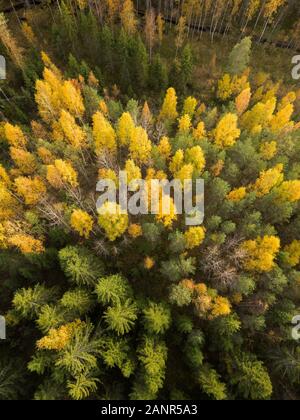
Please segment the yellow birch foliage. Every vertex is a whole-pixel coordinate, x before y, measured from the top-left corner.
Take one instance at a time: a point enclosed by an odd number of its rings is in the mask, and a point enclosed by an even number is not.
[[[41,339],[37,341],[37,348],[40,350],[51,350],[60,351],[64,349],[68,345],[77,329],[83,326],[84,322],[78,320],[74,320],[76,321],[61,326],[58,328],[52,328],[47,335]]]
[[[125,164],[125,170],[127,173],[127,180],[128,184],[133,181],[142,179],[141,169],[136,165],[135,165],[134,161],[130,159],[131,160],[127,160]]]
[[[262,156],[264,160],[270,160],[276,155],[277,151],[277,145],[276,141],[271,141],[273,142],[266,142],[261,144],[260,149],[260,153]]]
[[[74,85],[71,81],[62,81],[58,73],[48,68],[45,68],[43,74],[44,80],[37,80],[36,85],[36,91],[35,100],[38,105],[39,113],[43,120],[48,123],[59,118],[62,109],[64,109],[74,116],[80,118],[83,114],[85,110],[81,93]]]
[[[33,154],[23,149],[18,148],[14,147],[10,147],[10,155],[15,164],[20,170],[23,174],[31,174],[35,172],[37,168],[36,160]]]
[[[8,186],[11,183],[10,178],[5,168],[0,164],[0,182],[1,182]]]
[[[68,112],[62,109],[60,118],[58,123],[60,130],[56,133],[54,133],[54,137],[61,140],[66,139],[68,143],[76,149],[80,149],[85,146],[86,142],[86,135],[84,131],[80,126],[76,124],[75,118]],[[59,136],[62,132],[63,138]],[[61,129],[61,133],[60,132]]]
[[[122,114],[122,115],[119,119],[117,126],[117,135],[121,146],[129,146],[132,132],[134,130],[135,126],[134,122],[130,113],[127,112]]]
[[[294,111],[294,107],[293,104],[289,103],[277,113],[273,117],[270,122],[270,127],[272,132],[277,133],[284,129],[288,128],[292,128],[294,124],[294,122],[290,120],[292,115]]]
[[[162,137],[158,145],[158,150],[161,155],[166,159],[169,159],[171,154],[171,147],[170,142],[168,137],[164,136],[165,137]]]
[[[152,145],[151,141],[148,137],[147,132],[141,127],[139,126],[134,128],[131,132],[129,149],[131,158],[140,164],[147,163],[151,155]]]
[[[18,234],[11,236],[8,240],[9,245],[17,248],[24,254],[38,254],[43,253],[45,249],[42,242],[39,240],[34,238],[30,235],[24,234]]]
[[[120,17],[123,29],[127,34],[131,35],[135,33],[137,29],[137,19],[135,15],[134,5],[133,4],[132,0],[124,0],[122,8],[120,13]]]
[[[184,163],[184,153],[182,149],[178,149],[180,150],[177,150],[170,163],[169,168],[173,175],[180,170],[180,169]]]
[[[281,202],[295,202],[300,200],[300,180],[293,180],[289,181],[284,181],[276,190],[278,197]]]
[[[113,169],[105,168],[101,168],[100,170],[99,168],[98,175],[99,179],[109,179],[113,181],[117,186],[118,182],[118,177],[116,173]]]
[[[62,101],[63,107],[67,110],[73,115],[77,117],[81,117],[83,114],[85,110],[81,93],[74,85],[71,81],[65,81],[62,85],[60,92],[61,99]]]
[[[155,263],[154,259],[148,256],[144,259],[144,265],[145,269],[150,270],[154,267]]]
[[[186,114],[191,118],[194,116],[197,104],[197,102],[196,98],[189,96],[191,97],[186,98],[184,102],[183,111],[183,115],[187,115]]]
[[[71,226],[75,231],[79,233],[79,235],[87,239],[88,239],[93,228],[93,220],[91,216],[86,212],[82,210],[78,209],[77,209],[72,212],[72,213],[70,221]]]
[[[37,149],[37,153],[42,162],[47,165],[52,164],[55,159],[55,158],[51,152],[45,147],[40,147]]]
[[[217,97],[223,101],[225,101],[229,99],[233,94],[234,90],[233,86],[231,82],[231,79],[229,74],[225,74],[222,79],[219,80],[218,83]]]
[[[103,115],[100,111],[93,115],[93,137],[94,137],[96,153],[100,155],[106,152],[112,153],[116,153],[117,147],[116,134],[114,129],[109,122]]]
[[[177,220],[176,208],[173,199],[168,195],[164,195],[161,191],[159,201],[159,212],[156,216],[156,220],[159,222],[163,223],[164,227],[171,228],[173,223],[173,222]]]
[[[267,272],[271,271],[275,265],[274,261],[280,249],[280,239],[274,236],[265,236],[263,237],[259,237],[255,240],[249,240],[242,243],[241,249],[245,254],[244,266],[246,270],[252,271]]]
[[[0,182],[0,221],[7,220],[15,215],[18,209],[18,205],[17,200],[16,200],[3,182]]]
[[[248,89],[244,89],[236,98],[235,101],[237,112],[237,113],[239,116],[243,114],[247,109],[249,105],[251,97],[251,90],[250,88],[246,88]]]
[[[194,169],[197,173],[198,174],[202,172],[205,166],[206,162],[204,154],[200,146],[195,146],[193,147],[185,150],[185,162],[188,164],[192,164]]]
[[[48,181],[54,188],[59,189],[63,187],[64,185],[68,185],[74,188],[78,186],[77,176],[77,172],[76,172],[71,164],[63,160],[59,159],[60,160],[55,160],[54,165],[48,165],[47,168],[47,177],[46,175]]]
[[[216,128],[213,132],[214,140],[217,146],[224,148],[233,146],[239,137],[241,132],[239,128],[237,127],[237,123],[238,119],[236,115],[231,113],[226,113],[223,117],[219,122]]]
[[[213,301],[211,312],[212,317],[215,318],[221,316],[226,316],[230,314],[231,312],[231,306],[229,300],[226,298],[221,296],[217,296]]]
[[[300,241],[298,240],[294,240],[292,243],[284,247],[283,251],[286,253],[284,260],[286,263],[292,267],[294,267],[298,265],[300,261]]]
[[[268,170],[264,171],[261,172],[259,177],[256,181],[252,188],[256,193],[257,197],[261,197],[267,194],[277,185],[283,182],[283,173],[282,175],[283,168],[283,164],[279,164],[274,167]]]
[[[110,241],[115,241],[116,239],[124,234],[128,227],[128,214],[121,214],[121,209],[119,205],[115,203],[106,201],[98,211],[99,215],[98,220],[99,226],[104,230],[107,237]]]
[[[272,118],[274,112],[276,107],[276,98],[272,98],[265,103],[260,102],[256,104],[253,108],[243,114],[240,120],[240,124],[242,128],[250,132],[255,133],[259,133],[262,129],[262,128],[267,126]]]
[[[186,133],[190,130],[191,126],[191,119],[189,115],[188,114],[184,114],[179,120],[178,128],[180,133]]]
[[[159,117],[159,119],[164,120],[168,120],[172,121],[176,119],[178,115],[177,110],[177,97],[175,89],[171,87],[167,91],[163,104]]]
[[[194,226],[196,227],[190,227],[185,233],[186,248],[188,249],[192,249],[196,247],[200,246],[205,238],[205,230],[203,227],[199,226]]]
[[[242,200],[246,197],[246,189],[245,187],[241,187],[233,190],[227,195],[227,199],[230,201],[234,202],[238,202]]]
[[[142,228],[140,224],[130,224],[128,228],[128,233],[132,238],[136,238],[142,236],[143,233]]]
[[[42,180],[38,177],[34,177],[33,179],[25,177],[19,177],[15,179],[15,183],[17,194],[21,196],[24,200],[26,205],[35,205],[39,203],[39,202],[44,196],[46,192],[46,188]]]
[[[193,130],[193,137],[197,140],[202,140],[206,135],[206,131],[204,122],[200,121],[197,126],[196,129]]]
[[[9,123],[5,123],[4,128],[4,133],[6,138],[8,142],[11,146],[21,148],[25,148],[26,144],[27,144],[27,140],[20,127],[16,125],[15,126]]]
[[[99,104],[99,108],[102,114],[107,117],[109,113],[109,111],[105,101],[104,100],[100,100]]]

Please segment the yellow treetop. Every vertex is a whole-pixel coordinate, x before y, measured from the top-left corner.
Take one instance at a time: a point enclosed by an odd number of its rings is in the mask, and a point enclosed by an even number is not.
[[[14,147],[10,147],[10,155],[13,161],[23,174],[31,174],[35,172],[37,168],[37,165],[36,160],[33,154],[23,149]]]
[[[189,115],[187,114],[186,114],[179,118],[179,124],[178,126],[179,132],[184,133],[190,132],[189,131],[191,127],[191,119]]]
[[[240,135],[240,130],[237,126],[237,121],[238,119],[236,115],[231,113],[228,113],[222,117],[213,133],[215,142],[219,147],[224,148],[233,146]]]
[[[287,202],[295,202],[300,200],[300,180],[294,180],[290,181],[284,181],[276,190],[279,200],[283,202],[289,201]]]
[[[102,114],[107,117],[109,113],[109,112],[106,102],[104,100],[100,100],[99,104],[99,108]]]
[[[250,88],[246,88],[236,97],[235,101],[237,112],[237,113],[239,116],[243,114],[247,109],[249,105],[251,97],[251,90]]]
[[[286,105],[294,103],[296,101],[297,97],[296,93],[293,91],[289,92],[282,98],[282,99],[278,105],[278,111],[282,110]]]
[[[11,146],[21,148],[25,148],[26,144],[27,144],[27,140],[20,127],[16,125],[15,126],[9,123],[5,123],[4,128],[4,133],[6,138],[8,142]]]
[[[132,238],[136,238],[142,236],[143,233],[142,228],[140,224],[130,224],[128,228],[128,233]]]
[[[246,189],[245,187],[241,187],[233,190],[227,195],[227,199],[230,201],[234,202],[238,202],[244,199],[246,195]]]
[[[200,226],[195,226],[197,227],[190,227],[185,233],[186,248],[188,249],[192,249],[201,245],[203,241],[205,238],[205,230],[204,228]]]
[[[73,115],[77,117],[81,117],[83,114],[85,110],[81,93],[74,85],[71,81],[65,81],[62,85],[60,93],[63,106],[66,109]]]
[[[51,152],[50,151],[50,150],[45,147],[42,146],[37,149],[37,153],[42,162],[47,165],[53,163],[53,162],[55,159],[55,158]]]
[[[93,115],[93,137],[94,137],[96,153],[100,155],[106,152],[115,153],[117,149],[116,135],[115,131],[107,119],[103,115],[100,111]]]
[[[200,146],[194,146],[194,147],[186,149],[185,154],[185,162],[193,165],[194,169],[197,173],[198,174],[202,172],[205,166],[206,162],[203,151]]]
[[[231,312],[231,306],[229,301],[227,298],[219,296],[217,296],[213,301],[211,312],[212,317],[215,318],[221,316],[226,316],[230,314]]]
[[[171,154],[171,147],[170,142],[168,137],[164,136],[165,137],[162,137],[158,145],[158,150],[161,155],[166,159],[169,159]]]
[[[15,179],[15,184],[17,193],[25,200],[25,205],[35,205],[39,203],[39,202],[44,196],[46,192],[46,188],[42,180],[38,177],[34,177],[33,179],[25,177],[19,177]]]
[[[117,186],[118,183],[118,178],[116,173],[113,169],[107,168],[100,168],[98,172],[99,179],[109,179],[113,181]]]
[[[78,186],[77,173],[74,169],[71,163],[61,160],[55,160],[54,165],[47,165],[47,180],[54,188],[59,189],[63,187],[64,185],[68,185],[74,188]]]
[[[169,168],[173,175],[180,170],[182,166],[184,163],[184,153],[182,149],[178,149],[180,150],[177,150],[170,163]]]
[[[30,235],[24,234],[17,234],[12,236],[8,239],[8,243],[12,246],[16,247],[17,248],[24,254],[38,254],[43,253],[45,249],[41,241],[34,238]]]
[[[125,170],[127,173],[127,181],[129,185],[133,180],[138,180],[142,179],[141,169],[136,165],[135,164],[133,160],[127,160],[125,164]],[[138,184],[137,183],[133,183],[137,186],[133,185],[131,186],[137,189],[138,188]]]
[[[193,97],[189,96],[191,97],[186,98],[184,102],[183,111],[183,115],[189,115],[190,118],[194,118],[192,117],[194,116],[197,104],[197,99]]]
[[[124,0],[120,15],[122,26],[126,33],[130,35],[134,34],[136,32],[137,28],[137,23],[138,23],[135,15],[134,6],[132,0]]]
[[[168,120],[172,121],[176,119],[178,115],[177,110],[177,97],[176,92],[174,88],[169,88],[167,91],[161,111],[159,117],[162,120]]]
[[[270,122],[270,127],[272,131],[272,132],[277,133],[284,129],[288,128],[293,127],[294,123],[294,122],[290,120],[292,115],[294,111],[294,107],[293,104],[289,103],[283,108],[275,115],[273,117]]]
[[[152,145],[151,141],[148,137],[147,133],[142,127],[138,126],[133,129],[131,133],[130,140],[130,144],[129,149],[131,158],[140,164],[147,163],[151,155]]]
[[[124,234],[128,227],[128,214],[121,214],[121,209],[119,205],[115,203],[107,201],[100,209],[98,209],[99,214],[98,221],[100,227],[104,230],[107,237],[110,241],[115,241],[116,239]]]
[[[274,97],[265,103],[260,102],[256,104],[253,108],[243,114],[240,120],[241,127],[246,130],[253,133],[259,133],[262,129],[262,128],[267,126],[272,118],[274,112],[276,107],[276,98]]]
[[[41,339],[37,341],[37,348],[40,350],[51,350],[60,351],[64,349],[68,345],[77,329],[83,326],[84,322],[80,321],[81,320],[76,320],[76,321],[63,325],[58,328],[52,328],[47,335]]]
[[[258,197],[261,197],[267,194],[277,185],[283,182],[283,173],[282,175],[283,168],[283,164],[279,164],[274,167],[268,170],[264,171],[261,172],[259,177],[256,181],[254,185],[252,187]]]
[[[60,140],[66,139],[69,144],[75,148],[79,149],[85,146],[86,142],[86,135],[80,126],[76,124],[75,118],[68,112],[62,109],[58,125],[58,132],[53,136]],[[60,137],[62,133],[62,138]]]
[[[300,241],[298,240],[294,240],[292,243],[284,247],[283,251],[287,254],[286,255],[284,259],[286,263],[290,265],[292,267],[294,267],[298,265],[300,261]]]
[[[225,101],[229,99],[233,94],[234,88],[233,90],[233,85],[232,85],[230,76],[229,74],[225,74],[222,79],[219,80],[218,83],[217,97],[223,101]]]
[[[144,259],[144,265],[145,269],[150,270],[154,267],[155,263],[155,260],[152,258],[148,256]]]
[[[194,171],[194,167],[193,164],[189,163],[185,164],[174,174],[175,179],[179,179],[180,180],[182,184],[184,184],[184,180],[188,180],[192,179]]]
[[[3,182],[0,182],[0,221],[6,220],[10,218],[15,215],[15,214],[18,209],[18,205],[17,201],[13,196],[7,187]]]
[[[127,113],[123,113],[118,122],[117,129],[117,135],[121,146],[129,146],[132,132],[134,130],[135,126],[135,125],[130,113],[126,112]]]
[[[205,125],[204,122],[200,121],[197,126],[197,128],[193,130],[193,137],[197,140],[202,140],[206,135]]]
[[[270,160],[276,155],[277,151],[277,145],[276,141],[272,141],[270,142],[266,142],[261,144],[260,149],[260,154],[262,155],[263,159],[268,160],[266,161]]]
[[[11,183],[10,178],[5,168],[0,164],[0,182],[1,182],[8,186]]]
[[[72,212],[72,213],[70,221],[71,226],[75,231],[79,233],[79,235],[87,239],[88,239],[91,231],[92,231],[93,227],[93,220],[91,216],[86,212],[82,210],[78,209],[77,209]]]
[[[165,227],[170,228],[172,227],[173,222],[177,220],[176,208],[173,199],[168,194],[167,196],[162,193],[160,194],[159,205],[159,212],[156,216],[156,220],[159,222],[162,222]]]
[[[251,271],[268,272],[273,269],[275,264],[274,261],[280,249],[280,239],[274,236],[266,236],[262,237],[258,237],[256,240],[251,240],[243,242],[241,249],[245,254],[245,258],[244,265],[245,269]]]

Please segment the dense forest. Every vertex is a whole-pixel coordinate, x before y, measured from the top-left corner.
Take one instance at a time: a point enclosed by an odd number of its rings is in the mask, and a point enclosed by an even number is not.
[[[300,345],[292,333],[294,316],[300,315],[300,87],[292,77],[292,60],[299,46],[300,19],[298,1],[278,0],[165,0],[86,0],[26,1],[0,0],[0,53],[6,60],[7,80],[0,80],[0,314],[6,322],[6,339],[0,341],[0,400],[257,400],[300,400]],[[178,214],[172,195],[167,213],[163,207],[164,190],[158,185],[159,204],[155,214],[124,214],[119,205],[108,200],[98,208],[97,182],[108,179],[119,193],[119,171],[126,171],[129,181],[144,180],[148,188],[140,203],[147,206],[154,191],[152,180],[188,180],[205,180],[205,215],[203,225],[187,226],[185,214]],[[130,197],[140,189],[136,182]]]

